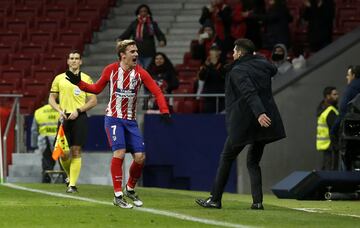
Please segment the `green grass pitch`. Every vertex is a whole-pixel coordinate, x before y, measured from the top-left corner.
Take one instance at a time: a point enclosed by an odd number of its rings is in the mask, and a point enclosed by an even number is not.
[[[201,208],[195,204],[194,200],[199,197],[208,197],[208,192],[185,191],[153,188],[138,188],[138,192],[144,203],[144,209],[158,210],[185,215],[201,219],[215,221],[241,227],[360,227],[360,201],[303,201],[279,199],[272,195],[264,195],[265,211],[256,211],[250,210],[251,196],[225,193],[223,201],[223,210]],[[79,185],[79,194],[71,195],[95,200],[98,202],[89,202],[14,189],[0,185],[0,227],[6,228],[27,227],[94,227],[98,228],[107,227],[220,227],[220,225],[211,225],[200,222],[190,221],[134,209],[123,209],[111,205],[113,195],[111,186],[86,185]],[[37,189],[49,192],[65,194],[66,186],[57,184],[18,184],[21,186],[33,189]],[[293,208],[307,208],[315,213],[296,210]]]

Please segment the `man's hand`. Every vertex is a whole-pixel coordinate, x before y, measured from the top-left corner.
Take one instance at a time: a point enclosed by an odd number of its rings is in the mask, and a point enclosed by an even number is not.
[[[73,84],[76,85],[80,83],[81,79],[81,72],[79,71],[78,75],[76,75],[72,72],[68,70],[69,71],[65,71],[67,72],[65,73],[67,77],[65,78]]]
[[[262,114],[258,117],[258,121],[261,126],[262,127],[266,127],[266,128],[270,126],[271,124],[271,119],[264,113]]]
[[[160,120],[161,122],[166,124],[170,124],[172,122],[171,119],[171,115],[168,113],[163,113],[162,115],[161,113]]]
[[[68,118],[70,120],[75,120],[79,115],[78,111],[76,110],[72,112]]]

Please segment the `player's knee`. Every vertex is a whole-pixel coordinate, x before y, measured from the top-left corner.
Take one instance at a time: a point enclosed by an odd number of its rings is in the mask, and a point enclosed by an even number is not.
[[[126,151],[125,149],[119,149],[121,150],[117,150],[113,152],[113,157],[120,158],[124,158]]]
[[[143,164],[145,161],[145,154],[143,153],[139,153],[140,154],[136,154],[134,157],[134,161],[139,164]]]

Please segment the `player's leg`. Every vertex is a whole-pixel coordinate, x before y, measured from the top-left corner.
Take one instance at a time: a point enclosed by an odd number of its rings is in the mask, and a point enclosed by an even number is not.
[[[114,199],[113,201],[114,205],[124,208],[132,208],[132,205],[126,202],[127,201],[123,198],[122,185],[122,181],[123,175],[122,170],[123,161],[125,156],[126,148],[124,133],[124,131],[121,119],[106,116],[104,125],[106,133],[108,138],[109,144],[113,152],[113,156],[111,162],[110,169],[113,183],[114,193]]]
[[[145,159],[144,146],[144,142],[137,124],[136,121],[126,121],[125,136],[126,141],[129,148],[133,151],[132,156],[133,156],[133,160],[129,170],[129,178],[125,190],[125,195],[133,201],[134,205],[139,207],[143,205],[143,203],[138,196],[134,190],[137,182],[141,176],[144,165]]]

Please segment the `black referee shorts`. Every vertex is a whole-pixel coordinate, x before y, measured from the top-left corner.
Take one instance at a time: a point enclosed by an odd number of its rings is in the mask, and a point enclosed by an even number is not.
[[[80,115],[74,120],[64,120],[63,126],[64,128],[65,135],[67,139],[69,146],[79,146],[83,147],[85,145],[87,137],[88,129],[88,125],[87,120],[88,118],[86,113],[80,113]]]

